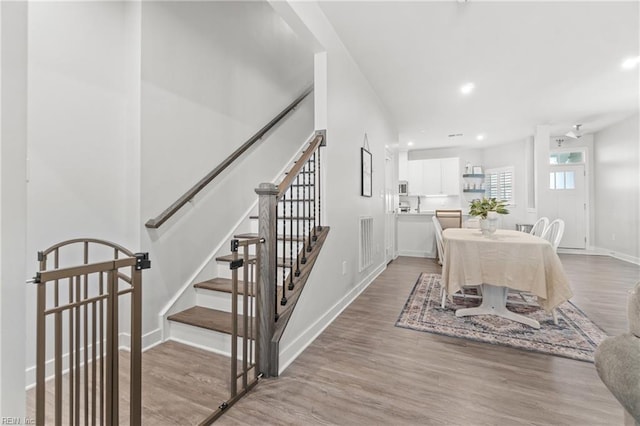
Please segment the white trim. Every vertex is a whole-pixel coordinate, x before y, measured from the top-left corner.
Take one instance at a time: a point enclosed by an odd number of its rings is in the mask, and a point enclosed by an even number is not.
[[[560,254],[577,254],[593,256],[607,256],[633,264],[640,265],[640,257],[637,257],[622,253],[602,248],[595,247],[591,247],[585,250],[579,249],[568,249],[558,248],[557,252]]]
[[[282,374],[289,365],[319,336],[356,298],[386,269],[387,263],[385,261],[374,270],[349,292],[296,338],[285,348],[280,349],[279,359],[280,358],[279,374]]]
[[[161,331],[159,328],[147,333],[142,336],[142,353],[161,343]],[[26,390],[34,388],[36,384],[36,366],[33,365],[25,369],[25,376]],[[128,344],[130,339],[130,334],[122,332],[118,335],[119,347],[120,350],[130,351]],[[45,381],[51,380],[54,376],[54,364],[55,360],[53,358],[46,361],[45,366]],[[63,374],[67,374],[69,370],[68,365],[68,353],[63,354]],[[81,362],[81,367],[84,366],[84,348],[81,348],[79,354]],[[92,345],[88,345],[88,350],[92,350]],[[102,347],[106,347],[106,339]]]
[[[418,257],[423,258],[435,258],[435,254],[434,252],[430,252],[418,250],[398,250],[397,255],[398,256]]]

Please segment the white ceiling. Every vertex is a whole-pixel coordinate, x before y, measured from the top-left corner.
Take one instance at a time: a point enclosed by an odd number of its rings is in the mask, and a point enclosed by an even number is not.
[[[519,140],[533,134],[537,124],[552,125],[552,135],[561,135],[569,131],[573,124],[581,123],[583,133],[594,132],[637,111],[639,106],[639,70],[626,71],[620,66],[624,59],[640,55],[639,2],[587,1],[555,2],[489,1],[448,1],[435,2],[365,1],[321,1],[321,7],[345,45],[388,109],[400,132],[400,146],[404,148],[409,140],[414,141],[413,149],[455,146],[478,147]],[[469,81],[475,82],[475,90],[468,96],[461,95],[459,87]],[[476,141],[476,134],[486,134],[483,142]],[[463,133],[461,137],[448,138],[449,134]]]

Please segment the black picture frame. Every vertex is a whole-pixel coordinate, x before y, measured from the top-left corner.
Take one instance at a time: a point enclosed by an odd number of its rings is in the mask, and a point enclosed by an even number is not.
[[[372,155],[369,151],[364,148],[361,148],[361,196],[366,197],[372,197]]]

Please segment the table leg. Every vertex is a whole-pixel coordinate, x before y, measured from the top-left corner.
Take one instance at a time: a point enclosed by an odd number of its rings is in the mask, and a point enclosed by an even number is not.
[[[525,316],[509,311],[506,307],[506,303],[508,291],[507,287],[496,286],[483,284],[482,289],[483,298],[480,306],[473,308],[456,309],[456,316],[459,317],[477,315],[495,315],[524,324],[536,329],[540,328],[539,322]]]

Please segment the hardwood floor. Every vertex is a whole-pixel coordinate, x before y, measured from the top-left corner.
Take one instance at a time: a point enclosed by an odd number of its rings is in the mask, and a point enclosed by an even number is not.
[[[441,272],[434,260],[402,257],[391,263],[384,273],[316,339],[280,378],[265,380],[220,419],[218,424],[329,424],[352,425],[376,424],[411,425],[443,424],[466,425],[522,424],[559,425],[586,425],[623,424],[622,408],[598,378],[594,364],[398,328],[394,324],[420,272]],[[575,294],[574,303],[611,335],[626,331],[626,293],[640,278],[640,267],[607,257],[561,255]]]
[[[370,287],[325,330],[278,379],[265,379],[218,420],[220,425],[305,425],[316,424],[361,425],[375,424],[394,425],[607,425],[623,423],[622,408],[598,378],[593,364],[400,328],[394,326],[409,293],[421,272],[440,273],[441,269],[433,259],[400,257],[389,265]],[[168,342],[143,353],[143,424],[148,425],[191,425],[204,418],[227,397],[228,359],[174,342]],[[640,267],[607,257],[560,255],[575,295],[572,301],[610,335],[626,332],[627,291],[640,279]],[[30,407],[34,402],[30,391]]]

